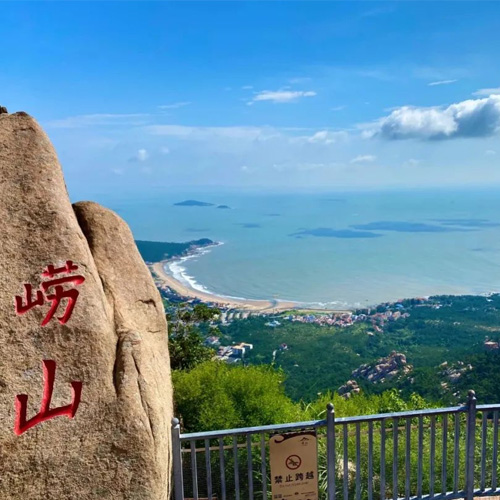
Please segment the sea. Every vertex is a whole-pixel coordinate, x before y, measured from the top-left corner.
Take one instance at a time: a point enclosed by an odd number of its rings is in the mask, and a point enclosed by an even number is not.
[[[129,224],[136,239],[156,241],[179,242],[209,238],[222,244],[169,264],[166,270],[181,281],[199,290],[228,297],[296,301],[306,306],[321,308],[357,308],[410,297],[422,297],[439,294],[484,294],[500,291],[500,193],[498,189],[423,190],[299,193],[188,191],[158,192],[147,196],[108,194],[97,200],[116,211]],[[213,204],[209,206],[177,206],[183,200],[194,200]],[[216,208],[224,204],[231,208]]]

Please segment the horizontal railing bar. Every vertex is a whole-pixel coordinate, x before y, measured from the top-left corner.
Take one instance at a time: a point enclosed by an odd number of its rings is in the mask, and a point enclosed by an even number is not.
[[[195,448],[195,452],[205,452],[205,449],[212,451],[217,451],[220,449],[220,445],[215,445],[208,448],[203,447],[199,447]],[[181,452],[184,453],[191,453],[191,447],[182,447]],[[355,430],[351,431],[348,431],[348,437],[353,437],[357,434]],[[247,443],[239,443],[236,448],[247,448]],[[326,434],[318,434],[317,437],[318,440],[326,439]],[[385,432],[390,435],[394,432],[392,427],[388,427]],[[405,425],[402,424],[398,426],[398,432],[402,431],[406,429]],[[233,445],[224,445],[224,450],[233,450]],[[369,434],[369,430],[364,430],[360,432],[363,437]],[[415,430],[419,428],[419,425],[413,425],[409,427],[411,430]],[[257,442],[253,442],[251,445],[253,447],[259,447],[261,443]],[[443,424],[436,423],[435,425],[436,429],[441,429]],[[430,425],[424,425],[423,428],[425,430],[432,428]],[[189,439],[186,437],[183,444]],[[406,420],[411,420],[411,418],[406,418]],[[185,436],[190,436],[187,434],[183,435]],[[232,437],[228,435],[227,437]]]
[[[433,496],[429,494],[422,495],[422,498],[415,495],[409,497],[409,500],[446,500],[463,499],[466,493],[464,489],[463,491],[453,492],[448,492],[445,494],[440,493]],[[398,500],[404,500],[407,498],[403,496],[404,497],[398,497]]]
[[[477,405],[476,409],[479,411],[488,411],[488,410],[492,411],[496,410],[500,410],[500,404],[487,404],[483,405]]]
[[[474,497],[481,497],[496,496],[500,495],[500,488],[496,488],[498,489],[488,489],[484,490],[476,489],[474,491]]]
[[[449,414],[465,412],[467,408],[464,406],[457,406],[459,407],[441,408],[437,408],[404,412],[387,413],[361,416],[336,418],[334,422],[340,424],[349,423],[364,422],[398,418],[404,419],[405,418],[413,418],[421,416],[429,416],[443,414]]]
[[[359,500],[364,492],[360,477],[361,461],[360,449],[362,437],[368,435],[371,440],[374,434],[380,435],[381,443],[380,455],[381,467],[379,480],[381,498],[389,497],[394,500],[456,500],[466,498],[500,496],[500,490],[496,481],[498,434],[493,431],[495,441],[491,467],[486,457],[488,430],[491,426],[498,425],[499,404],[488,404],[475,407],[479,413],[474,420],[475,433],[481,431],[481,442],[473,441],[476,452],[481,450],[480,456],[476,454],[476,484],[467,483],[462,486],[463,481],[459,473],[463,458],[459,444],[464,436],[474,435],[469,426],[463,429],[464,419],[461,414],[470,415],[468,406],[459,406],[336,418],[333,422],[336,432],[343,432],[344,455],[339,457],[338,468],[343,457],[344,498],[355,496]],[[180,434],[178,444],[180,454],[191,454],[191,470],[194,475],[188,482],[192,482],[194,500],[205,496],[205,491],[199,491],[197,453],[204,452],[209,476],[211,452],[218,450],[222,491],[222,500],[225,500],[225,453],[230,450],[234,453],[236,467],[239,449],[247,448],[248,468],[248,484],[249,500],[253,500],[254,473],[252,457],[252,448],[260,446],[259,485],[259,493],[266,500],[267,492],[266,476],[268,467],[266,434],[303,430],[317,430],[318,439],[327,439],[327,419],[212,431]],[[401,496],[403,485],[398,483],[398,470],[399,434],[406,430],[407,435],[405,443],[408,447],[408,437],[413,429],[418,429],[419,441],[417,495],[410,495],[409,472],[410,459],[405,458],[405,496]],[[443,468],[439,473],[443,490],[436,495],[435,480],[436,429],[443,428],[442,442],[447,443],[448,433],[448,415],[453,415],[454,429],[453,441],[454,489],[449,492],[446,484],[447,474],[446,465],[448,447],[443,448]],[[430,477],[426,476],[432,483],[429,492],[423,490],[423,477],[424,443],[424,429],[426,434],[430,428]],[[349,457],[354,454],[354,449],[347,450],[356,444],[356,478],[349,476]],[[386,439],[392,432],[392,459],[386,462]],[[373,469],[368,480],[368,497],[373,495]],[[369,446],[368,469],[373,458],[373,441]],[[204,447],[197,448],[195,443],[204,440]],[[218,446],[210,446],[210,439],[218,441]],[[392,469],[392,476],[388,478],[384,474]],[[207,477],[207,489],[211,490],[210,481]],[[491,482],[487,476],[493,468]],[[225,438],[231,438],[231,443],[226,445]],[[444,417],[436,422],[436,416]],[[355,441],[347,441],[355,435]],[[259,434],[259,443],[255,438]]]
[[[210,446],[209,448],[201,447],[196,448],[195,451],[197,453],[201,453],[207,451],[205,450],[213,451],[217,451],[221,450],[219,445],[216,446]],[[240,443],[235,446],[239,449],[245,449],[247,448],[247,444],[245,443]],[[223,446],[224,450],[233,450],[234,446],[232,445],[225,445]],[[191,453],[191,449],[187,447],[182,448],[182,453]],[[259,447],[261,443],[257,442],[255,442],[250,445],[253,447]]]
[[[232,429],[213,431],[191,433],[181,434],[181,440],[189,440],[207,438],[216,438],[235,435],[233,434],[240,434],[244,435],[286,430],[306,428],[313,428],[326,426],[326,420],[318,420],[314,421],[310,421],[271,425]]]
[[[307,428],[316,428],[326,426],[326,420],[316,420],[314,421],[309,421],[261,426],[213,431],[191,433],[181,434],[181,440],[187,440],[209,438],[219,438],[239,434],[243,435],[296,429]],[[443,408],[436,408],[403,412],[387,413],[349,417],[341,417],[335,419],[335,424],[339,424],[360,423],[374,421],[381,421],[387,419],[398,418],[405,419],[445,414],[451,414],[465,412],[467,408],[463,406]],[[478,410],[487,410],[494,409],[496,405],[483,405],[478,407]],[[496,406],[500,409],[500,405]]]

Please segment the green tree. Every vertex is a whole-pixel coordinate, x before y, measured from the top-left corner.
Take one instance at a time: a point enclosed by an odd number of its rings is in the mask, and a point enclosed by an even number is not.
[[[326,406],[329,402],[333,402],[335,410],[336,417],[346,417],[373,414],[398,412],[428,408],[436,405],[431,405],[417,394],[411,394],[408,399],[404,399],[397,389],[391,389],[383,392],[377,395],[368,395],[364,393],[356,394],[351,397],[346,399],[336,393],[328,392],[306,406],[306,418],[319,419],[325,418],[326,412]]]
[[[199,364],[209,360],[213,358],[215,351],[203,344],[203,340],[197,330],[190,325],[183,325],[177,324],[175,330],[170,333],[169,338],[169,344],[170,362],[172,370],[188,370],[192,369]]]
[[[192,319],[197,322],[207,322],[213,320],[216,315],[220,314],[220,309],[210,307],[205,304],[201,303],[194,306],[192,315]]]
[[[176,416],[180,417],[185,432],[202,431],[290,422],[299,419],[302,413],[300,405],[294,403],[285,394],[283,386],[284,374],[268,366],[253,366],[229,365],[219,362],[205,362],[188,371],[177,371],[173,373],[174,395]]]

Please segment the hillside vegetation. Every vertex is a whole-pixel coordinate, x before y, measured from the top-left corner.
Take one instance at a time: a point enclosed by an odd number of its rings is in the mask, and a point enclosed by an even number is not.
[[[500,402],[499,349],[486,350],[485,339],[494,344],[500,336],[500,297],[435,297],[424,304],[405,300],[403,308],[410,315],[387,323],[377,331],[372,323],[358,322],[349,327],[327,326],[290,321],[287,317],[275,317],[279,324],[271,328],[269,318],[257,317],[234,321],[228,325],[216,324],[219,311],[202,304],[174,306],[168,302],[169,339],[173,370],[175,413],[180,419],[184,433],[322,419],[326,418],[326,404],[333,401],[336,417],[398,412],[465,403],[468,388],[477,390],[479,403]],[[390,418],[373,424],[373,471],[381,469],[382,428],[386,434],[385,448],[386,496],[392,498],[395,470],[401,489],[405,481],[405,470],[410,469],[409,493],[413,496],[417,494],[419,434],[422,430],[422,458],[423,490],[449,491],[453,488],[455,455],[451,444],[457,439],[459,463],[465,464],[465,414],[448,423],[445,470],[441,461],[436,461],[434,469],[436,480],[431,486],[432,448],[443,449],[444,417],[411,418],[407,421]],[[254,344],[242,361],[230,363],[212,359],[217,351],[203,345],[206,338],[216,336],[223,346],[242,341]],[[380,475],[368,476],[368,424],[364,423],[359,427],[361,471],[360,499],[368,498],[366,486],[371,477],[376,492],[380,487]],[[347,450],[348,463],[356,463],[356,431],[352,425],[347,433],[337,432],[336,453],[340,456]],[[318,445],[319,486],[321,499],[326,497],[326,445],[322,429]],[[376,372],[381,357],[403,367],[397,376],[364,378],[364,374]],[[485,458],[488,482],[492,471],[493,426],[487,417]],[[347,397],[338,394],[337,389],[352,377],[362,390]],[[251,437],[253,464],[260,468],[260,434]],[[244,437],[239,440],[238,462],[242,479],[247,458]],[[226,479],[230,485],[234,480],[234,458],[226,453]],[[348,498],[357,495],[354,478],[349,473]],[[186,496],[192,496],[190,470],[186,470]],[[338,471],[337,494],[342,497],[342,466]],[[218,453],[209,456],[213,470],[219,470]],[[248,485],[244,478],[240,485],[242,497],[248,495]],[[458,484],[464,484],[464,467],[458,471]],[[405,446],[409,438],[409,459],[406,463]],[[214,439],[209,443],[217,450],[221,443]],[[206,457],[200,451],[198,463],[205,463]],[[230,448],[234,443],[229,438],[222,441]],[[217,494],[221,495],[220,484],[214,484]],[[258,476],[254,488],[260,489]]]
[[[313,401],[319,393],[336,390],[353,376],[353,371],[364,364],[371,364],[394,351],[404,354],[411,369],[407,374],[381,383],[372,383],[360,377],[355,380],[366,394],[378,394],[390,388],[397,388],[405,399],[415,392],[430,401],[454,404],[464,399],[469,388],[475,389],[480,403],[500,402],[500,372],[497,368],[500,360],[499,350],[485,351],[485,340],[498,341],[500,337],[500,295],[487,296],[449,296],[433,297],[425,305],[404,303],[409,317],[387,323],[380,332],[374,330],[371,324],[361,322],[345,328],[293,322],[277,317],[281,325],[273,329],[264,325],[269,320],[259,317],[235,321],[229,325],[220,327],[222,334],[221,341],[224,345],[242,341],[252,343],[254,347],[245,357],[246,364],[268,364],[274,362],[286,375],[285,385],[287,394],[295,400]],[[282,344],[286,344],[287,350],[279,349]]]

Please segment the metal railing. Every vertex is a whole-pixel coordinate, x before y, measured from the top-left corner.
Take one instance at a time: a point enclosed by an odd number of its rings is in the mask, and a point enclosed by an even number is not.
[[[181,434],[179,420],[173,419],[172,432],[174,479],[174,500],[192,499],[197,500],[266,500],[271,499],[268,440],[275,433],[315,429],[318,439],[318,479],[320,498],[327,500],[450,499],[500,495],[497,480],[499,471],[498,456],[498,434],[500,405],[476,405],[475,393],[470,390],[467,402],[464,406],[342,418],[336,418],[332,403],[327,406],[326,419],[313,421],[196,433]]]

